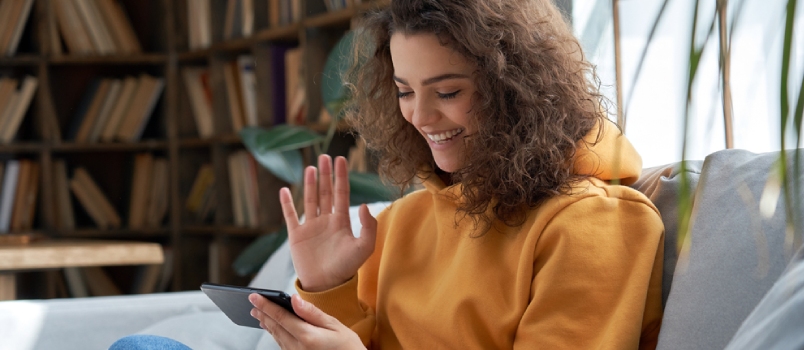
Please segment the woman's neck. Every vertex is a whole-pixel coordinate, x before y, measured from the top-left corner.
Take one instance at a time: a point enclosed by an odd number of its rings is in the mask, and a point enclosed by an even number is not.
[[[440,169],[435,169],[435,173],[442,181],[446,186],[450,186],[454,184],[453,183],[452,174],[444,171]]]

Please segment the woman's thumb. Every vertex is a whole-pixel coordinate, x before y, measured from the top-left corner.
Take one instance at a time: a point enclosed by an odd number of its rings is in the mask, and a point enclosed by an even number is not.
[[[362,204],[359,209],[359,217],[362,227],[359,238],[362,250],[369,255],[374,251],[377,227],[377,221],[371,214],[366,204]]]
[[[291,302],[294,310],[299,317],[314,326],[331,329],[330,320],[331,322],[331,317],[319,309],[311,303],[304,301],[297,293],[291,296]]]

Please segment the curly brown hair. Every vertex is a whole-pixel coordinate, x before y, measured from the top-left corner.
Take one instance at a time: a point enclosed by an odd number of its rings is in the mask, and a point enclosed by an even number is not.
[[[526,218],[527,211],[552,196],[569,193],[572,183],[586,177],[572,172],[575,151],[584,136],[606,117],[600,112],[605,98],[600,94],[594,67],[585,60],[580,46],[558,9],[548,0],[394,0],[385,9],[369,14],[356,34],[354,53],[355,63],[345,77],[352,96],[346,108],[347,117],[370,148],[380,153],[379,170],[384,179],[404,189],[412,184],[416,176],[430,176],[438,170],[428,144],[415,128],[404,119],[400,111],[390,50],[390,38],[395,33],[411,34],[430,33],[437,35],[443,44],[462,54],[477,67],[474,77],[478,94],[473,109],[479,127],[477,133],[467,138],[467,156],[461,169],[451,174],[453,181],[462,183],[462,197],[458,209],[486,227],[495,220],[486,213],[491,204],[495,218],[510,226],[520,226]]]

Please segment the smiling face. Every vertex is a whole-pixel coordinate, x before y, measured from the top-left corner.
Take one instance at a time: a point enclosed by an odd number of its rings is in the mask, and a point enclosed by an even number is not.
[[[473,76],[476,66],[452,49],[442,45],[437,36],[433,34],[418,34],[410,35],[395,33],[390,39],[390,49],[394,70],[394,79],[398,89],[400,111],[405,119],[415,127],[428,143],[438,168],[447,172],[454,172],[461,168],[466,157],[465,137],[473,135],[477,128],[472,110],[472,104],[476,89]]]

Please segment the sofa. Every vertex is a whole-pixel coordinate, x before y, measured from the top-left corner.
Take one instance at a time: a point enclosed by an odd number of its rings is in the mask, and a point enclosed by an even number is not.
[[[666,230],[663,284],[664,317],[658,349],[689,349],[804,348],[804,258],[804,249],[796,254],[804,226],[802,206],[791,206],[795,215],[793,229],[788,229],[784,198],[764,189],[779,157],[777,153],[754,154],[743,150],[725,150],[708,155],[705,160],[688,162],[684,170],[677,164],[644,169],[642,176],[632,187],[642,192],[654,202],[661,212]],[[278,349],[277,343],[263,330],[235,326],[201,291],[140,295],[49,300],[0,302],[0,349],[105,349],[122,336],[138,333],[160,335],[176,339],[195,349]],[[264,264],[249,286],[284,290],[292,294],[295,275],[286,243]],[[678,202],[683,174],[687,176],[693,202],[688,244],[679,253],[677,248]],[[370,204],[370,211],[375,215],[389,203]],[[804,185],[804,174],[793,180]],[[790,153],[787,160],[792,161],[795,153]],[[355,218],[352,225],[360,225]]]

